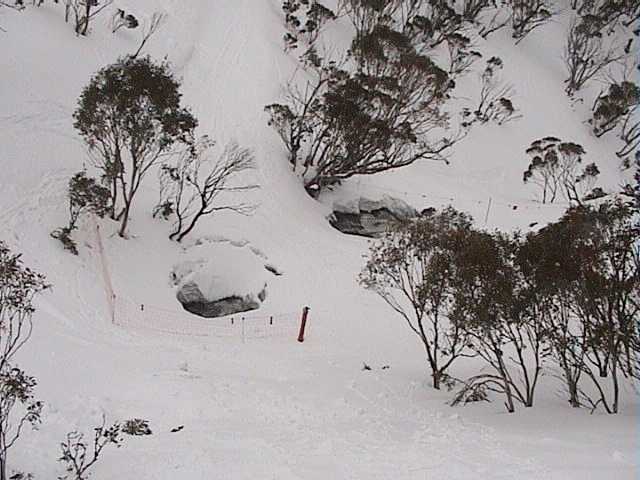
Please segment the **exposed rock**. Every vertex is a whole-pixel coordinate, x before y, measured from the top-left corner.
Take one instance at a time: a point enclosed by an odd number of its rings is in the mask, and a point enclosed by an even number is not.
[[[334,204],[334,210],[329,219],[332,226],[344,233],[373,238],[382,236],[394,223],[419,216],[418,211],[403,201],[389,196],[385,196],[380,200],[373,200],[364,198],[345,204]]]
[[[213,301],[207,300],[196,283],[192,282],[188,282],[183,284],[177,294],[177,298],[185,309],[191,313],[207,318],[215,318],[258,309],[261,303],[266,297],[266,284],[264,289],[258,293],[258,299],[253,295],[247,295],[243,297],[235,295]]]

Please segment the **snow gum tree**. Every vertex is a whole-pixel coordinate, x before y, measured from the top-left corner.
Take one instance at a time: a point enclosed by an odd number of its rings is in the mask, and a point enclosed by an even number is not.
[[[434,388],[439,389],[448,369],[456,359],[465,355],[466,335],[459,325],[451,320],[454,295],[453,283],[456,251],[464,247],[471,225],[471,218],[449,207],[441,212],[419,218],[414,221],[399,224],[382,239],[370,247],[366,265],[360,275],[359,280],[364,287],[376,293],[396,312],[403,318],[410,329],[417,335],[424,347],[432,378]]]
[[[125,237],[135,196],[145,176],[162,158],[172,154],[176,145],[189,143],[197,123],[196,118],[185,108],[181,106],[180,84],[174,77],[167,62],[156,63],[149,57],[134,58],[124,57],[96,73],[81,94],[74,116],[74,125],[95,156],[95,165],[101,170],[103,181],[111,187],[111,217],[121,221],[119,235]],[[119,211],[120,196],[123,204]]]
[[[531,159],[529,166],[523,174],[523,182],[536,184],[542,192],[541,199],[543,203],[554,203],[559,193],[569,202],[581,203],[584,197],[592,187],[600,171],[595,163],[587,164],[582,170],[578,169],[582,163],[583,156],[586,152],[582,146],[573,142],[565,142],[555,137],[546,137],[541,139],[534,141],[526,151]]]
[[[612,63],[620,59],[623,55],[618,55],[613,47],[607,46],[601,31],[601,25],[597,17],[587,16],[572,20],[567,37],[564,54],[564,58],[569,77],[565,80],[567,84],[566,91],[568,95],[572,95],[583,87],[589,81],[599,74]]]
[[[303,89],[292,83],[288,85],[286,102],[266,106],[270,125],[275,128],[287,147],[293,168],[300,174],[309,193],[315,195],[322,189],[357,174],[372,174],[408,165],[421,159],[444,160],[443,154],[461,135],[448,133],[449,117],[442,109],[454,84],[449,75],[430,58],[430,50],[450,37],[455,44],[452,50],[454,70],[464,70],[473,57],[465,44],[460,48],[461,35],[453,35],[463,20],[443,2],[369,2],[350,0],[341,3],[356,32],[349,50],[340,61],[327,60],[319,55],[315,47],[308,48],[300,59],[308,78]]]
[[[599,95],[594,104],[593,113],[593,117],[590,121],[595,135],[599,137],[612,130],[627,116],[633,115],[635,109],[640,103],[640,87],[633,82],[625,81],[618,83],[611,83],[606,93]]]

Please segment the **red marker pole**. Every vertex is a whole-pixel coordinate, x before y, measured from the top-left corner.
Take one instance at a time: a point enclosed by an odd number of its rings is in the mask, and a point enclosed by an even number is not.
[[[305,306],[303,309],[300,327],[298,338],[298,342],[302,342],[304,341],[304,337],[307,319],[310,308]]]

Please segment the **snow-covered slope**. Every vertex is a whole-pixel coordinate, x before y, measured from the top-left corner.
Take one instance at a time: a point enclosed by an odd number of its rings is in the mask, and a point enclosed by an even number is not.
[[[356,280],[367,244],[363,239],[342,235],[327,224],[328,207],[309,198],[288,168],[278,137],[267,127],[262,106],[279,98],[281,83],[290,77],[296,63],[282,52],[280,6],[278,0],[119,0],[117,4],[145,19],[158,9],[167,13],[166,22],[147,50],[158,59],[166,55],[183,81],[184,100],[199,118],[202,131],[223,142],[232,138],[253,149],[258,165],[252,179],[262,186],[247,198],[260,206],[251,218],[223,214],[204,220],[196,233],[247,243],[284,274],[273,281],[259,315],[282,317],[285,330],[270,339],[190,335],[190,322],[181,314],[169,276],[183,252],[167,238],[168,226],[149,215],[158,196],[152,176],[140,196],[131,227],[132,238],[125,241],[115,235],[116,227],[105,220],[101,225],[105,254],[101,260],[93,224],[85,222],[79,235],[80,257],[72,257],[48,233],[66,221],[65,191],[68,178],[88,160],[84,147],[73,129],[71,115],[81,88],[98,68],[137,48],[139,32],[122,30],[112,36],[107,16],[99,17],[89,38],[76,38],[70,25],[64,25],[62,9],[52,3],[20,13],[1,9],[0,92],[0,238],[24,254],[27,263],[47,275],[54,288],[40,300],[33,337],[19,360],[39,380],[38,395],[47,405],[41,430],[27,433],[13,451],[10,465],[48,479],[60,474],[58,443],[76,427],[89,433],[104,411],[109,419],[147,418],[154,435],[128,439],[124,448],[106,453],[93,478],[175,479],[244,478],[303,479],[468,479],[472,478],[583,479],[635,478],[638,470],[637,402],[631,391],[625,392],[621,415],[609,416],[568,409],[553,378],[545,377],[537,407],[506,416],[500,402],[453,409],[446,405],[451,393],[431,390],[421,348],[398,318],[377,297],[360,289]],[[333,195],[342,197],[395,195],[418,208],[451,204],[467,211],[488,228],[522,228],[558,217],[563,206],[541,206],[520,180],[526,165],[525,148],[535,139],[549,134],[581,143],[603,172],[603,185],[613,188],[622,182],[613,142],[590,136],[583,105],[572,106],[563,91],[564,70],[557,45],[565,27],[556,21],[538,30],[517,47],[501,32],[479,46],[486,56],[497,54],[505,61],[504,77],[514,84],[523,120],[476,130],[456,148],[449,165],[424,163],[376,177],[350,179]],[[116,294],[137,307],[118,314],[118,325],[112,325],[105,297],[102,259],[107,264]],[[295,343],[297,319],[304,305],[310,305],[310,336],[304,344]],[[171,332],[154,330],[151,312],[176,325]],[[461,375],[473,365],[460,365]],[[362,372],[363,361],[374,369]]]

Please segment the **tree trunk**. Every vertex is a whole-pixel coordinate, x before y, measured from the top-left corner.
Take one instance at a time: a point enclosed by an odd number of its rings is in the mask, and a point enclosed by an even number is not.
[[[6,464],[7,456],[6,433],[1,425],[0,427],[0,480],[7,480],[7,462]],[[0,411],[0,417],[8,414],[8,412]]]
[[[118,191],[117,178],[115,175],[112,180],[112,184],[111,189],[112,189],[111,196],[112,203],[111,206],[111,211],[110,215],[113,220],[117,220],[116,214],[117,202],[117,195]]]
[[[506,397],[505,405],[509,413],[515,413],[515,408],[513,399],[513,395],[508,377],[502,356],[502,352],[498,351],[497,354],[498,362],[500,369],[500,374],[502,378],[504,385],[504,389]]]
[[[570,399],[569,397],[569,402],[572,408],[580,408],[581,406],[579,401],[579,397],[577,383],[570,380],[568,380],[567,383]]]
[[[90,18],[91,4],[91,0],[86,0],[85,15],[83,22],[81,33],[81,35],[86,36],[87,34]]]
[[[436,369],[434,369],[432,374],[433,384],[433,388],[437,390],[440,390],[441,380],[442,380],[443,372],[440,371]]]
[[[179,231],[175,234],[178,234],[177,239],[176,239],[179,244],[187,234],[188,235],[191,231],[192,231],[196,224],[199,218],[203,215],[202,210],[196,214],[192,220],[187,228],[182,232]]]
[[[619,406],[619,384],[617,374],[617,368],[614,359],[614,363],[611,374],[613,386],[613,394],[612,413],[617,415]]]
[[[122,220],[121,227],[119,231],[119,236],[123,238],[125,238],[126,231],[128,226],[129,219],[130,213],[131,199],[130,197],[129,201],[125,201],[125,205],[122,216]]]

